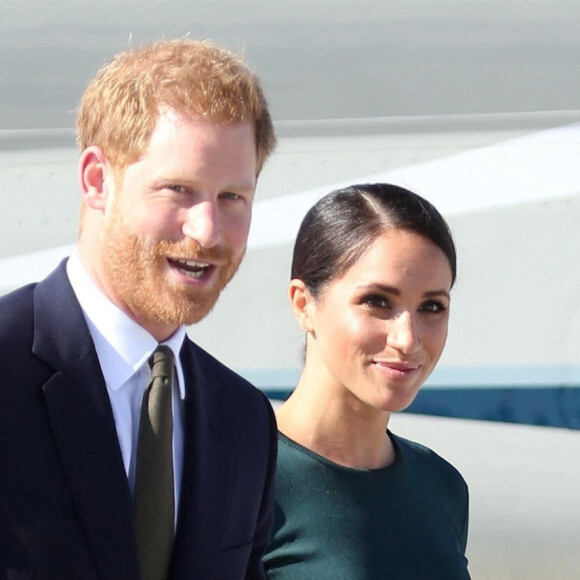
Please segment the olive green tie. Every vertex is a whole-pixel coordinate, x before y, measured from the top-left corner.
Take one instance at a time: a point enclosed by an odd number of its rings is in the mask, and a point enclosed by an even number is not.
[[[135,486],[135,522],[137,543],[142,580],[165,580],[168,575],[172,552],[174,531],[174,484],[172,450],[173,430],[172,405],[172,387],[174,374],[173,354],[170,348],[164,345],[159,345],[149,360],[151,368],[151,380],[144,393],[141,408],[137,452]]]

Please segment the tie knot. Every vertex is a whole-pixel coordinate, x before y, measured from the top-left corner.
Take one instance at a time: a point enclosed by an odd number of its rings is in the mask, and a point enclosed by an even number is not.
[[[151,373],[152,379],[157,378],[166,378],[170,379],[173,375],[173,366],[174,358],[172,350],[167,345],[159,345],[150,357],[149,362],[151,369]]]

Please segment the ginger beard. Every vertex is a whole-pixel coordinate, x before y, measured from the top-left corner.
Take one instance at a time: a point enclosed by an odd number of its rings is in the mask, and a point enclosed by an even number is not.
[[[124,218],[119,196],[115,196],[110,210],[103,220],[102,239],[102,262],[104,272],[116,303],[136,321],[150,320],[178,326],[192,324],[200,321],[211,311],[221,292],[236,272],[244,255],[234,256],[231,250],[223,245],[205,249],[192,239],[177,243],[164,240],[148,239],[134,232]],[[211,282],[203,287],[194,287],[178,282],[171,274],[166,257],[195,260],[219,265],[213,273]]]

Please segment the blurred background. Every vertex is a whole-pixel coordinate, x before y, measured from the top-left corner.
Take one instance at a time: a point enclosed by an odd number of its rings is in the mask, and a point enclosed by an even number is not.
[[[471,489],[471,522],[468,555],[473,579],[577,579],[579,567],[580,461],[580,254],[580,1],[438,1],[266,1],[1,1],[0,10],[0,293],[43,277],[68,252],[76,237],[79,203],[74,142],[74,112],[82,92],[100,66],[121,50],[158,39],[185,36],[211,40],[243,56],[263,81],[277,129],[280,147],[261,174],[248,253],[242,268],[208,319],[188,331],[194,340],[263,388],[274,401],[288,395],[300,372],[301,337],[285,300],[292,240],[304,211],[321,195],[341,184],[385,179],[411,187],[434,202],[450,221],[459,250],[459,277],[453,297],[452,326],[448,346],[438,369],[408,412],[392,418],[392,430],[430,446],[460,468]]]

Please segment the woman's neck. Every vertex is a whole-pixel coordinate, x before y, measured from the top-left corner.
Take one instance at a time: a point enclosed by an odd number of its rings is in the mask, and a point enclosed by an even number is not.
[[[386,432],[390,414],[370,407],[357,399],[343,387],[336,389],[329,385],[315,384],[304,374],[290,398],[277,410],[278,429],[286,436],[307,448],[339,464],[359,469],[374,469],[387,466],[393,462],[395,457],[393,445]]]

